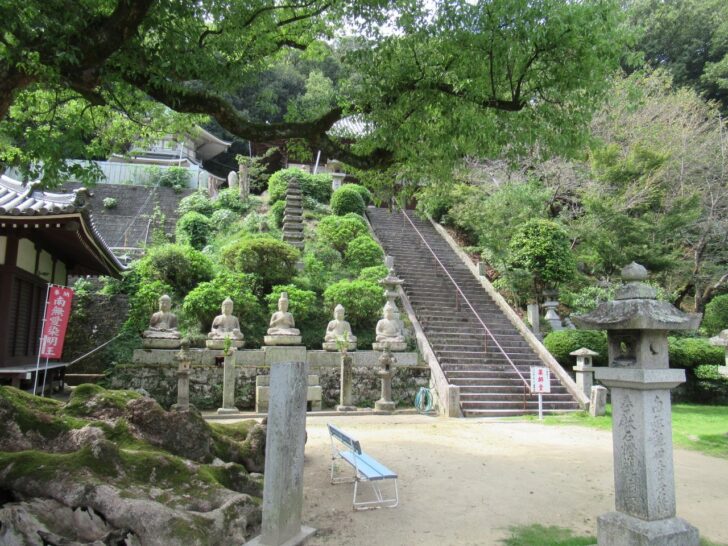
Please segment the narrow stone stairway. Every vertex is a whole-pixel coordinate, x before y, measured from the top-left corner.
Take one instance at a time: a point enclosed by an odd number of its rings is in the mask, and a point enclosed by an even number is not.
[[[486,333],[480,321],[459,295],[452,281],[443,270],[443,265],[524,379],[529,380],[531,366],[544,366],[543,362],[484,289],[478,280],[429,221],[419,219],[411,210],[407,214],[441,262],[441,266],[402,213],[391,213],[386,209],[369,207],[367,215],[386,253],[394,258],[394,265],[397,275],[404,280],[403,288],[449,383],[460,387],[460,404],[464,416],[469,417],[524,415],[538,413],[538,397],[527,393],[523,380],[508,360]],[[551,394],[543,394],[544,413],[555,413],[579,410],[578,404],[556,376],[551,373]]]

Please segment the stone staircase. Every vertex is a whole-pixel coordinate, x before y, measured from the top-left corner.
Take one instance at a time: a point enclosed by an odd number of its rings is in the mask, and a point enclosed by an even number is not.
[[[302,201],[303,197],[299,182],[294,178],[288,184],[286,195],[286,203],[284,211],[283,228],[283,240],[293,246],[302,250],[304,246],[303,202]]]
[[[391,213],[386,209],[369,207],[366,214],[387,254],[393,257],[396,274],[404,280],[403,288],[449,383],[459,387],[461,407],[464,417],[524,415],[538,413],[538,396],[528,394],[523,381],[508,360],[489,337],[469,306],[462,300],[450,279],[402,213]],[[484,323],[526,381],[529,381],[530,366],[544,366],[543,362],[484,289],[478,280],[429,221],[423,221],[410,211],[408,215]],[[544,413],[576,411],[580,406],[552,372],[551,377],[551,394],[543,394]]]

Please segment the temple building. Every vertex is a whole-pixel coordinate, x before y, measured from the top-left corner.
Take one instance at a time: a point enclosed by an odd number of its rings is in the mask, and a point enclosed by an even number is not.
[[[88,208],[89,192],[82,187],[71,193],[53,193],[37,190],[37,183],[23,184],[2,174],[0,178],[0,382],[19,386],[21,381],[32,379],[39,350],[39,338],[47,283],[67,285],[69,275],[105,275],[118,277],[124,268],[98,233]],[[56,362],[49,365],[57,376],[62,376],[64,363]]]

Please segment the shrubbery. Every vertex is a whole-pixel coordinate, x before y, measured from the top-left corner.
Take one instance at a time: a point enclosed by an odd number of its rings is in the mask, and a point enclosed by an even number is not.
[[[239,194],[239,190],[235,188],[227,188],[221,190],[213,203],[214,207],[218,209],[229,209],[236,212],[240,215],[248,211],[251,205],[250,199],[246,202],[241,199]]]
[[[167,284],[172,288],[175,295],[182,297],[195,287],[199,283],[211,280],[213,276],[213,265],[210,259],[200,252],[186,245],[172,244],[165,244],[151,248],[143,258],[137,262],[133,272],[138,275],[143,284],[155,280],[159,280]]]
[[[225,246],[222,250],[221,255],[222,263],[230,269],[237,272],[254,274],[260,280],[262,292],[268,292],[273,285],[288,283],[296,273],[295,264],[299,257],[299,251],[292,246],[269,236],[251,237],[249,236]]]
[[[593,357],[593,364],[601,366],[608,364],[608,357],[606,333],[602,331],[576,330],[568,329],[549,333],[543,340],[544,345],[547,349],[561,365],[568,370],[576,364],[575,357],[569,355],[570,353],[584,347],[599,353],[599,356]]]
[[[379,244],[367,234],[363,234],[350,241],[347,245],[344,258],[347,265],[355,270],[358,270],[379,264],[383,261],[384,254]]]
[[[317,236],[321,242],[330,245],[339,252],[344,252],[349,242],[361,235],[369,233],[366,223],[363,218],[355,214],[348,214],[344,216],[327,216],[320,221],[317,227]]]
[[[164,282],[159,280],[151,280],[140,284],[135,292],[130,296],[129,303],[129,313],[126,321],[124,325],[124,329],[138,334],[148,328],[151,315],[159,309],[158,299],[164,294],[171,294],[174,292],[171,286]],[[173,301],[173,304],[179,304],[179,301]]]
[[[179,214],[183,215],[188,212],[194,211],[207,216],[211,216],[214,211],[215,207],[214,203],[209,198],[207,194],[201,191],[198,191],[183,198],[180,202],[177,209]]]
[[[712,336],[716,335],[724,329],[728,329],[728,294],[724,294],[715,297],[706,305],[702,324],[702,328],[705,330],[707,335]]]
[[[187,244],[200,251],[206,245],[211,232],[211,222],[209,218],[197,212],[191,211],[186,213],[177,221],[176,230],[176,239],[178,243]]]
[[[285,201],[276,201],[270,208],[269,213],[274,225],[280,228],[282,228],[285,211]]]
[[[220,208],[213,213],[210,219],[210,223],[213,229],[221,233],[229,232],[233,226],[235,226],[236,222],[240,219],[240,215],[232,210],[225,208]]]
[[[365,187],[361,185],[357,184],[345,184],[343,187],[349,188],[357,191],[362,198],[365,206],[369,205],[372,201],[372,196],[370,191]]]
[[[376,283],[387,276],[389,272],[385,265],[376,265],[374,266],[366,267],[361,270],[358,276],[358,280],[366,281],[377,284]]]
[[[275,173],[268,179],[268,188],[270,203],[285,199],[288,182],[295,177],[299,182],[303,195],[310,197],[321,203],[327,203],[331,195],[331,176],[328,174],[320,174],[314,175],[297,168],[288,168]]]
[[[677,368],[691,368],[703,365],[723,365],[725,351],[722,347],[712,346],[706,338],[675,337],[669,337],[669,352],[670,366]]]
[[[366,348],[372,343],[375,337],[375,330],[376,324],[381,317],[385,299],[382,288],[374,283],[358,280],[353,281],[347,280],[342,280],[328,287],[325,291],[323,297],[327,315],[331,316],[336,305],[341,304],[345,309],[347,319],[351,324],[353,333],[358,337],[359,347]]]
[[[363,215],[365,210],[365,204],[363,198],[357,190],[349,185],[344,185],[333,193],[331,200],[331,208],[333,213],[338,216],[342,216],[350,213],[354,213],[359,215]]]

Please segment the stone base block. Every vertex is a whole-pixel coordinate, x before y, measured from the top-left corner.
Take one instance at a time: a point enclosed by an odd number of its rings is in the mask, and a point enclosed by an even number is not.
[[[206,340],[206,345],[207,349],[214,350],[223,350],[225,345],[225,340],[213,339]],[[231,340],[231,347],[237,349],[241,349],[244,345],[244,340]]]
[[[355,406],[351,406],[337,405],[336,407],[336,411],[343,412],[348,412],[357,411],[357,409]]]
[[[180,348],[181,339],[161,338],[143,338],[142,346],[146,349],[176,349]]]
[[[217,410],[217,414],[221,415],[226,414],[232,414],[239,413],[239,410],[236,408],[220,408]]]
[[[307,351],[305,346],[278,345],[276,346],[267,346],[263,348],[264,354],[265,355],[264,362],[265,366],[271,366],[278,363],[297,362],[302,362],[307,361]]]
[[[592,417],[604,416],[606,414],[607,394],[607,388],[600,386],[591,386],[589,412]]]
[[[256,390],[255,388],[256,398],[255,409],[256,413],[268,413],[270,394],[270,388],[269,386],[270,376],[258,376],[256,379]],[[322,400],[323,390],[319,384],[319,377],[316,375],[307,375],[308,388],[307,386],[306,401],[311,403],[311,411],[320,411],[322,408]]]
[[[406,342],[376,342],[372,344],[373,351],[383,351],[387,350],[394,352],[405,351],[407,347]]]
[[[243,546],[298,546],[304,543],[309,538],[316,533],[316,529],[306,526],[302,526],[300,531],[291,538],[281,543],[275,543],[267,541],[264,542],[262,536],[256,537],[245,543]]]
[[[718,369],[719,374],[725,377],[728,377],[728,366],[719,366]]]
[[[338,351],[337,342],[322,342],[322,348],[326,351],[332,352],[334,351]],[[357,342],[349,342],[347,349],[349,351],[355,351],[357,348]]]
[[[386,411],[390,412],[394,411],[396,407],[396,403],[392,401],[385,401],[381,399],[375,402],[375,410],[380,411]]]
[[[295,336],[266,335],[264,338],[264,344],[267,346],[293,346],[300,345],[302,341],[302,335]]]
[[[676,517],[653,521],[646,521],[618,512],[612,512],[599,516],[597,521],[598,531],[598,546],[699,546],[699,534],[698,530],[682,519]]]

